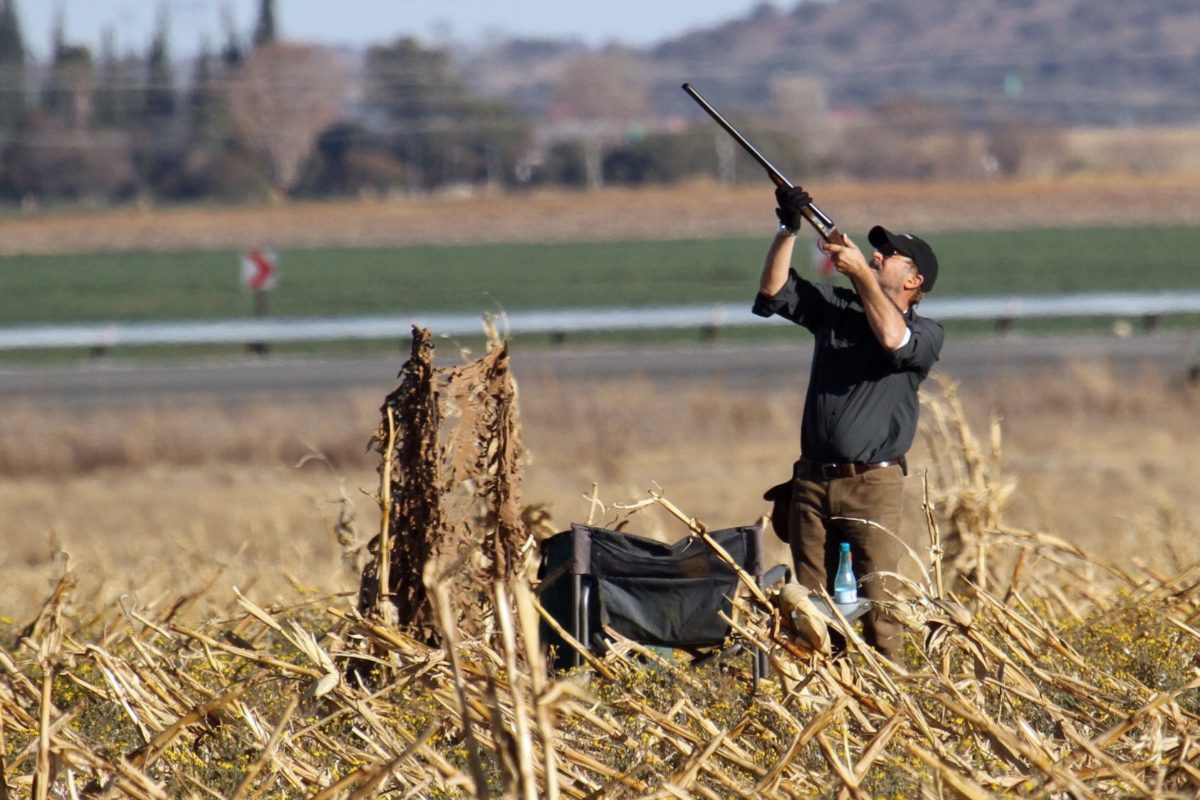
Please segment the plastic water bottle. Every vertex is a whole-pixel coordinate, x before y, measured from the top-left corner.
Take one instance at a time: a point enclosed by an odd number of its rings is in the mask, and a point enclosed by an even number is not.
[[[839,560],[833,587],[834,601],[841,606],[858,603],[857,581],[852,568],[850,546],[848,542],[841,542],[839,546]]]

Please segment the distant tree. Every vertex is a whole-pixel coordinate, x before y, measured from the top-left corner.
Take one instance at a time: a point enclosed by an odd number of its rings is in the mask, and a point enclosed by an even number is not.
[[[266,167],[238,141],[234,133],[224,81],[233,71],[226,68],[220,55],[213,53],[207,42],[203,42],[193,64],[192,76],[184,99],[183,122],[186,151],[180,182],[176,189],[180,200],[207,197],[234,200],[246,199],[256,195],[261,197],[270,183]]]
[[[51,117],[40,120],[23,133],[14,158],[20,165],[17,189],[20,197],[32,196],[79,201],[91,200],[110,201],[126,199],[133,195],[137,182],[137,176],[130,158],[131,149],[128,135],[121,131],[111,130],[95,131],[68,127],[65,120]]]
[[[26,109],[25,82],[25,69],[26,51],[14,0],[0,0],[0,138],[7,138],[14,134],[25,117]]]
[[[283,195],[291,190],[299,180],[304,163],[312,155],[318,136],[340,118],[346,95],[347,84],[341,64],[331,52],[317,46],[277,43],[256,49],[229,85],[230,110],[236,130],[249,147],[264,154],[271,165],[277,190]]]
[[[180,197],[184,190],[188,143],[184,136],[184,116],[180,112],[179,92],[169,51],[169,21],[165,10],[159,13],[154,34],[141,60],[142,75],[137,87],[140,92],[133,119],[128,127],[132,142],[134,159],[140,179],[141,195],[172,199]]]
[[[695,125],[682,133],[652,133],[643,138],[613,146],[607,152],[603,162],[605,184],[643,185],[673,182],[696,176],[710,176],[714,173],[719,156],[714,150],[711,125]],[[719,132],[728,139],[726,134],[718,128]],[[761,141],[755,133],[755,141]],[[760,172],[754,176],[759,180]]]
[[[177,107],[176,87],[168,50],[168,21],[164,11],[159,17],[156,29],[146,57],[146,73],[143,106],[143,113],[145,121],[153,123],[167,121],[174,117]]]
[[[261,47],[275,42],[277,37],[276,28],[276,21],[274,0],[260,0],[259,12],[252,40],[255,48]]]
[[[57,10],[52,27],[51,38],[50,65],[49,69],[44,76],[39,88],[38,106],[41,111],[51,113],[58,111],[65,103],[65,98],[61,92],[55,80],[55,66],[62,50],[66,47],[63,14],[61,6]]]
[[[550,146],[532,182],[573,187],[584,187],[588,181],[582,144],[576,140],[562,140]]]
[[[241,40],[225,7],[225,42],[217,52],[204,39],[193,62],[190,82],[182,98],[180,139],[185,145],[176,180],[171,188],[174,197],[181,200],[208,198],[226,201],[242,201],[263,196],[272,191],[271,169],[264,159],[236,134],[230,108],[228,84],[241,70],[244,60]]]
[[[386,140],[357,123],[341,122],[330,127],[318,138],[317,157],[312,161],[297,191],[310,196],[325,197],[369,194],[380,195],[405,186],[407,177],[404,165],[395,159]]]
[[[54,58],[45,93],[47,111],[65,120],[70,127],[83,130],[90,125],[93,98],[96,85],[96,72],[90,50],[82,46],[69,45],[61,42],[55,48]]]
[[[426,175],[426,167],[433,167],[449,139],[455,99],[462,94],[461,84],[452,73],[449,54],[442,50],[425,48],[414,38],[403,38],[390,45],[371,47],[367,53],[366,64],[368,101],[386,115],[397,158],[407,166],[411,189],[420,189],[438,182]]]
[[[518,154],[529,136],[529,126],[505,105],[475,98],[455,69],[449,52],[423,46],[413,38],[403,38],[390,45],[371,47],[366,58],[367,101],[382,112],[386,120],[386,136],[391,140],[396,157],[406,167],[410,189],[426,189],[454,182],[498,182],[511,174]]]
[[[114,35],[111,29],[105,31],[102,37],[100,60],[94,106],[94,124],[103,128],[124,128],[129,126],[141,105],[141,75],[142,65],[135,55],[118,55]]]
[[[80,128],[86,127],[89,123],[96,76],[91,53],[86,47],[73,45],[66,42],[64,34],[64,21],[61,14],[56,18],[53,30],[51,64],[42,87],[41,107],[48,115],[60,117],[71,127]]]
[[[228,115],[225,108],[224,99],[216,73],[220,70],[218,58],[211,52],[208,42],[204,40],[194,61],[192,75],[185,99],[186,122],[190,138],[194,145],[205,146],[214,145],[226,138]]]
[[[218,149],[194,150],[189,154],[188,170],[182,175],[183,180],[177,188],[177,197],[183,200],[201,199],[231,202],[257,201],[273,193],[273,179],[269,167],[258,154],[252,152],[232,142]]]
[[[40,198],[111,201],[131,198],[139,183],[133,159],[136,126],[132,117],[140,62],[117,58],[111,32],[103,37],[101,62],[98,69],[89,50],[63,41],[61,25],[56,28],[52,57],[42,89],[42,108],[29,114],[5,154],[4,195],[13,199]]]
[[[238,34],[237,29],[228,6],[223,8],[222,21],[225,32],[226,40],[220,54],[222,63],[226,69],[232,70],[240,67],[244,60],[244,49]]]

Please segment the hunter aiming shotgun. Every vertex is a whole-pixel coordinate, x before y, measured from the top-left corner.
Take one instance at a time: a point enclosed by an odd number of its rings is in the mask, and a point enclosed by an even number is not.
[[[790,548],[799,595],[824,593],[835,600],[841,583],[833,569],[846,545],[863,583],[859,590],[870,604],[862,620],[862,640],[896,665],[904,664],[904,627],[888,610],[903,593],[897,575],[904,543],[893,534],[900,527],[907,454],[916,435],[919,410],[918,388],[940,356],[945,331],[939,323],[916,312],[918,305],[937,280],[938,261],[928,243],[911,233],[894,233],[877,224],[869,230],[870,257],[813,205],[809,192],[788,180],[686,82],[682,89],[763,167],[774,184],[777,224],[767,248],[751,312],[761,318],[779,317],[807,330],[812,337],[812,356],[800,425],[800,450],[792,463],[790,478],[765,492],[776,533]],[[798,228],[811,224],[822,238],[820,248],[851,286],[807,280],[793,266]],[[831,630],[831,651],[845,649],[845,638]]]
[[[747,152],[765,169],[769,177],[777,187],[793,188],[794,184],[789,180],[770,162],[729,122],[688,83],[684,83],[681,88]],[[825,241],[843,245],[844,239],[834,222],[814,204],[809,204],[801,212]]]

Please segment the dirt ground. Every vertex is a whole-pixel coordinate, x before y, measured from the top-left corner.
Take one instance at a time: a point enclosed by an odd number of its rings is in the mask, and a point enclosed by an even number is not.
[[[558,190],[513,194],[462,192],[422,197],[384,197],[332,203],[295,203],[258,207],[200,208],[132,208],[110,212],[65,211],[37,214],[16,214],[0,218],[0,254],[181,249],[241,249],[269,243],[278,248],[327,247],[382,247],[408,244],[698,238],[760,235],[774,228],[774,202],[768,183],[731,187],[705,181],[681,186],[575,192]],[[846,230],[861,230],[883,217],[899,227],[931,232],[963,228],[981,229],[1194,224],[1200,222],[1200,172],[1173,174],[1109,174],[1039,180],[902,183],[824,183],[813,189],[823,210],[837,211],[836,220]]]
[[[183,402],[76,413],[54,405],[13,404],[0,421],[0,617],[23,623],[49,592],[67,560],[81,580],[79,612],[118,600],[130,608],[169,603],[182,593],[206,592],[197,609],[216,615],[229,605],[234,585],[266,603],[354,591],[358,550],[377,529],[374,462],[364,451],[382,398],[360,393],[276,403],[264,398],[235,407]],[[1133,383],[1096,365],[1076,364],[1066,371],[962,391],[970,425],[985,443],[993,414],[1002,418],[998,476],[1016,481],[1004,518],[1011,525],[1055,533],[1111,560],[1137,560],[1174,574],[1200,557],[1200,500],[1194,490],[1200,451],[1194,431],[1199,394],[1176,373],[1148,371]],[[768,443],[797,441],[799,397],[789,390],[756,394],[735,385],[699,386],[666,397],[647,382],[585,382],[566,385],[547,379],[522,381],[520,403],[530,459],[525,471],[524,501],[545,505],[555,527],[585,519],[612,521],[656,483],[683,509],[713,526],[744,524],[766,512],[760,494],[788,465]],[[0,252],[9,253],[145,248],[236,247],[269,238],[279,246],[380,245],[420,241],[494,240],[761,234],[770,216],[770,192],[704,186],[667,190],[362,201],[358,203],[230,210],[123,211],[110,214],[63,213],[0,219]],[[933,227],[1157,223],[1200,224],[1200,175],[1077,179],[1052,183],[822,187],[828,206],[865,219],[920,192],[921,202],[901,224]],[[925,552],[921,472],[909,479],[905,539]],[[638,512],[630,529],[671,538],[685,533],[679,523],[653,512]],[[913,455],[914,464],[934,464],[944,444],[927,423]],[[589,501],[594,483],[604,508]]]

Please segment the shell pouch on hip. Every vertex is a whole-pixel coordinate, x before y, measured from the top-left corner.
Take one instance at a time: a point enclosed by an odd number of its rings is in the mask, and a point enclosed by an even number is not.
[[[789,522],[791,491],[791,480],[771,486],[763,495],[763,499],[772,504],[770,515],[771,526],[776,536],[784,542],[789,542]]]

